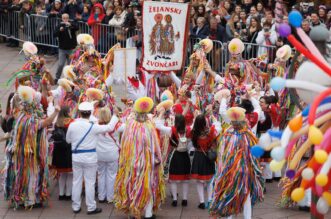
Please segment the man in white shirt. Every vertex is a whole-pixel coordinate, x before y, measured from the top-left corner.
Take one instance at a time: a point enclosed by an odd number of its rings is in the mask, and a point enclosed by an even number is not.
[[[102,209],[96,207],[95,196],[95,187],[97,167],[97,155],[96,151],[97,139],[97,135],[113,131],[118,121],[117,117],[114,115],[108,125],[100,125],[91,123],[89,120],[93,110],[93,104],[89,102],[84,102],[79,105],[79,112],[80,118],[71,123],[69,126],[66,137],[66,141],[72,145],[72,163],[73,173],[72,208],[74,213],[79,213],[81,210],[81,197],[83,178],[85,183],[85,189],[87,210],[88,210],[87,214],[94,214],[101,213]]]

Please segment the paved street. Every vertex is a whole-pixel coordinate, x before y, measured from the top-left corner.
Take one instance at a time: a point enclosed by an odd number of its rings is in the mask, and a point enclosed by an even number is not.
[[[76,215],[72,213],[70,201],[58,201],[58,195],[57,182],[51,179],[51,197],[49,203],[49,205],[41,209],[23,210],[24,209],[14,210],[8,208],[8,203],[3,200],[3,187],[0,188],[0,218],[11,219],[38,219],[45,219],[94,218],[116,218],[121,219],[127,218],[125,215],[115,210],[112,204],[97,204],[103,209],[103,213],[93,216],[86,215],[85,201],[82,202],[82,212]],[[310,214],[301,212],[296,209],[281,209],[275,206],[281,192],[276,183],[267,184],[267,193],[264,202],[255,206],[253,210],[253,218],[260,219],[306,219],[310,218]],[[169,218],[173,219],[182,218],[193,219],[208,218],[208,214],[207,210],[201,210],[197,208],[199,202],[196,190],[195,184],[191,183],[188,201],[188,206],[184,208],[180,207],[181,200],[179,188],[179,204],[177,208],[172,207],[171,202],[170,193],[167,189],[167,201],[162,205],[161,209],[157,214],[157,218]],[[4,84],[11,74],[22,66],[24,62],[24,56],[18,54],[20,50],[6,47],[5,44],[0,44],[0,85],[2,109],[5,109],[7,97],[11,89],[5,87]],[[56,61],[55,56],[51,58],[46,58],[48,68],[54,73],[56,69]],[[4,153],[4,144],[0,144],[0,166],[3,167]],[[119,95],[121,94],[120,89],[124,87],[116,86],[113,91]],[[331,213],[330,213],[324,218],[331,218]],[[242,215],[238,215],[236,218],[242,218]],[[0,182],[2,185],[2,177]]]

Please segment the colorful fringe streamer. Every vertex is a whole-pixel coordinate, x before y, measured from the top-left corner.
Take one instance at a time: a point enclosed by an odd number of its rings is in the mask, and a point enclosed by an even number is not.
[[[220,140],[217,171],[212,181],[213,185],[213,191],[212,200],[210,204],[209,211],[212,216],[226,217],[232,215],[236,215],[242,212],[244,204],[250,192],[252,205],[259,201],[263,201],[264,180],[262,176],[262,171],[257,160],[250,154],[250,147],[256,144],[257,140],[254,134],[247,128],[237,131],[230,127],[223,135]]]
[[[165,198],[165,185],[163,177],[163,167],[161,160],[160,142],[158,138],[156,129],[151,121],[141,122],[131,120],[126,123],[126,128],[122,136],[121,148],[119,162],[119,168],[114,188],[115,188],[115,196],[114,196],[116,208],[126,213],[139,218],[146,208],[148,203],[151,201],[153,202],[153,212],[156,212]],[[161,163],[157,165],[155,164],[157,160]]]

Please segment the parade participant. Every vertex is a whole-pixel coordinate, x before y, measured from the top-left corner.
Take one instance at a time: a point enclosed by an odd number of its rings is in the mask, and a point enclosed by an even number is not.
[[[194,114],[196,107],[195,107],[190,99],[191,95],[191,93],[188,89],[188,85],[183,85],[178,91],[178,98],[174,107],[174,111],[176,114],[180,114],[184,115],[186,122],[187,125],[189,126],[193,124]]]
[[[115,188],[115,207],[125,213],[138,218],[145,212],[145,218],[154,218],[153,215],[158,209],[165,198],[165,186],[163,176],[163,168],[161,158],[160,145],[156,129],[154,125],[147,115],[153,107],[153,102],[151,98],[143,97],[134,102],[135,117],[129,118],[122,136],[120,156],[119,164],[119,168],[116,179]]]
[[[123,130],[125,126],[120,120],[115,126],[114,130],[110,132],[103,134],[99,134],[97,144],[98,168],[98,195],[99,203],[103,203],[107,202],[109,203],[113,202],[114,194],[114,186],[118,169],[118,165],[120,146],[120,138],[119,134],[124,131]],[[111,112],[108,107],[104,107],[99,110],[98,115],[99,121],[97,122],[101,125],[109,123],[111,118]]]
[[[102,209],[96,207],[95,196],[95,187],[97,167],[97,155],[96,150],[98,135],[112,131],[115,127],[119,119],[114,114],[109,124],[105,125],[101,125],[90,123],[89,120],[93,110],[93,104],[88,102],[82,102],[78,108],[80,117],[70,124],[67,132],[66,139],[67,143],[72,145],[72,161],[73,173],[72,208],[75,215],[81,211],[81,202],[82,184],[84,179],[85,185],[85,189],[87,210],[87,214],[96,214],[102,212]]]
[[[59,200],[71,200],[72,186],[72,164],[71,145],[66,142],[66,134],[68,127],[72,121],[70,113],[70,108],[67,106],[63,106],[60,111],[55,124],[54,130],[51,137],[53,140],[54,146],[52,160],[52,164],[56,169],[56,170],[59,175]]]
[[[87,83],[88,87],[94,87],[95,83],[97,80],[99,76],[103,77],[102,61],[101,56],[99,52],[93,48],[89,48],[91,49],[85,51],[80,57],[74,67],[74,71],[78,76],[79,78],[84,79],[89,82]]]
[[[227,113],[231,121],[231,125],[221,137],[219,145],[218,161],[217,166],[217,171],[212,181],[213,189],[212,199],[210,204],[209,211],[211,216],[224,217],[232,218],[232,215],[237,215],[243,211],[244,218],[252,218],[252,211],[251,206],[263,199],[263,189],[264,185],[261,170],[257,160],[250,154],[250,147],[256,144],[257,140],[254,134],[247,127],[244,109],[239,107],[233,107],[228,110]]]
[[[88,34],[80,34],[78,35],[77,36],[77,46],[70,57],[71,60],[70,65],[75,65],[78,60],[79,60],[80,56],[84,54],[84,52],[90,50],[94,48],[94,40],[92,36]]]
[[[208,200],[209,202],[211,199],[212,189],[209,183],[215,173],[215,161],[208,158],[207,153],[213,146],[213,142],[215,141],[221,130],[220,124],[217,122],[209,128],[207,125],[206,119],[204,115],[198,115],[195,120],[191,134],[192,140],[193,145],[195,149],[194,154],[191,171],[191,179],[196,180],[196,184],[200,203],[197,207],[201,209],[205,209],[204,186],[207,186]]]
[[[269,106],[269,98],[268,96],[264,96],[260,98],[259,102],[262,110],[262,114],[264,115],[264,120],[262,120],[258,122],[257,131],[257,135],[258,137],[267,132],[272,126],[272,121],[270,115],[267,111]],[[271,152],[267,151],[262,155],[260,162],[261,162],[261,166],[263,166],[263,176],[265,180],[267,183],[271,183],[273,180],[273,175],[270,169],[270,164],[271,160],[270,153]]]
[[[21,106],[19,112],[15,118],[15,125],[11,133],[11,138],[6,150],[5,181],[5,199],[11,201],[12,205],[16,208],[21,205],[27,208],[30,207],[40,207],[48,198],[48,172],[48,141],[45,128],[50,125],[60,110],[59,107],[55,107],[55,112],[49,117],[45,119],[42,119],[35,106],[35,101],[36,92],[30,87],[24,86],[20,86],[17,91]],[[33,153],[37,151],[39,153]]]
[[[188,152],[188,139],[191,133],[190,127],[186,127],[185,118],[182,114],[177,114],[175,117],[175,126],[164,126],[161,121],[160,123],[156,122],[156,128],[160,130],[163,133],[167,134],[168,138],[170,135],[170,145],[175,148],[170,158],[169,177],[172,197],[173,199],[172,204],[173,208],[177,206],[177,184],[182,183],[183,194],[182,201],[182,206],[187,206],[188,185],[188,181],[190,177],[191,164]],[[159,117],[161,120],[165,112],[163,108],[162,114],[161,112]]]

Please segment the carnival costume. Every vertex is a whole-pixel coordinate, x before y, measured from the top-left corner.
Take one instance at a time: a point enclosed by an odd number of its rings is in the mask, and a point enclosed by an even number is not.
[[[128,214],[138,217],[146,210],[145,217],[151,217],[152,208],[155,213],[165,198],[165,186],[163,176],[163,167],[161,161],[160,145],[156,129],[153,123],[148,119],[146,114],[153,108],[153,101],[149,98],[145,97],[136,100],[134,107],[137,117],[136,119],[132,119],[127,121],[125,129],[122,136],[121,147],[119,162],[119,168],[115,184],[115,204],[116,208]]]
[[[242,212],[245,201],[251,202],[253,206],[257,201],[262,201],[263,197],[263,190],[264,184],[260,167],[257,160],[250,154],[250,147],[256,144],[257,139],[245,123],[245,118],[244,109],[237,107],[228,109],[227,113],[232,122],[243,122],[242,127],[238,131],[232,126],[229,127],[220,139],[217,170],[212,182],[214,190],[209,209],[211,215],[225,217],[232,215],[236,215]]]
[[[12,131],[12,136],[6,150],[5,183],[5,199],[11,201],[15,208],[22,204],[26,207],[31,207],[36,204],[40,204],[48,200],[49,193],[48,188],[49,184],[48,153],[49,144],[48,143],[46,130],[42,125],[41,115],[34,104],[36,93],[32,88],[25,86],[20,86],[18,89],[18,94],[22,102],[23,109],[15,121],[14,127]]]

